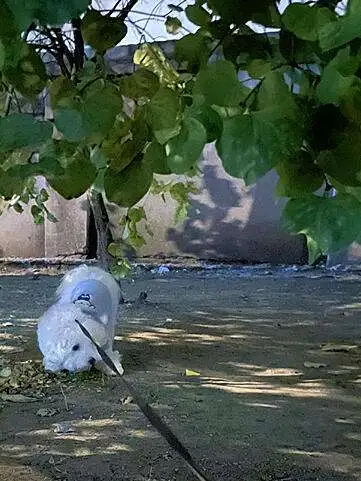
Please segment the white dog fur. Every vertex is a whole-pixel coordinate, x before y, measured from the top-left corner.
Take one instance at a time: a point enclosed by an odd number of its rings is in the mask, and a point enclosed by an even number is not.
[[[82,265],[66,273],[56,293],[56,301],[43,315],[39,320],[37,332],[39,348],[43,355],[43,363],[45,370],[56,372],[66,370],[73,372],[88,370],[93,365],[109,375],[114,374],[103,362],[93,343],[85,336],[75,321],[78,320],[88,331],[93,338],[104,350],[114,363],[121,374],[123,374],[123,369],[118,351],[113,351],[114,334],[119,314],[119,305],[121,294],[119,286],[112,275],[99,268]]]

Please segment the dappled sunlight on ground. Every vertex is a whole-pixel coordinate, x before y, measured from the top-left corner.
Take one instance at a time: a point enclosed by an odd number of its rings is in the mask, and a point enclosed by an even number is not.
[[[142,290],[150,293],[144,304],[130,303],[122,308],[122,322],[116,336],[116,346],[122,354],[127,378],[165,419],[204,468],[212,473],[212,480],[283,481],[361,481],[361,352],[359,348],[338,352],[321,350],[326,343],[361,345],[357,300],[360,288],[356,281],[295,279],[282,280],[266,279],[195,278],[189,275],[171,277],[125,283],[126,299],[136,299]],[[6,403],[1,413],[1,449],[4,460],[29,465],[54,478],[69,481],[111,481],[118,479],[129,481],[193,481],[182,462],[168,447],[138,409],[119,380],[99,378],[78,382],[54,383],[45,396],[32,403]],[[12,277],[7,285],[7,278],[0,278],[0,355],[20,359],[39,358],[35,333],[37,319],[51,301],[57,281],[52,278],[29,279]],[[54,427],[65,422],[70,423],[72,431],[58,434]],[[43,407],[53,409],[53,414],[48,417],[37,414]],[[33,301],[26,303],[28,294]]]

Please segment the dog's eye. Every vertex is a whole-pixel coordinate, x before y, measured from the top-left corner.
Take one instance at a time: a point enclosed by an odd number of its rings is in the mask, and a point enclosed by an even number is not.
[[[77,301],[84,301],[89,302],[90,300],[90,295],[88,294],[84,294],[84,293],[80,295],[77,299]]]
[[[73,351],[75,351],[79,350],[80,347],[79,344],[75,344],[72,348]]]

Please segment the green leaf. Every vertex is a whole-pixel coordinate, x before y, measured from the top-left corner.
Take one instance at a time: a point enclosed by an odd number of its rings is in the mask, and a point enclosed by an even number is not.
[[[271,108],[277,110],[281,110],[285,113],[293,115],[296,109],[294,98],[285,82],[283,75],[279,72],[271,71],[265,77],[260,85],[258,94],[257,95],[257,103],[258,109],[264,109]]]
[[[63,141],[52,141],[40,152],[38,164],[33,164],[32,169],[33,175],[43,175],[48,181],[51,186],[62,196],[67,199],[77,198],[85,192],[92,184],[95,180],[97,172],[86,151],[76,148],[76,145],[67,143]]]
[[[238,115],[232,118],[224,119],[222,135],[216,144],[217,151],[221,159],[226,172],[235,177],[243,178],[246,184],[251,184],[271,169],[282,159],[296,152],[302,146],[302,137],[301,132],[296,130],[298,126],[274,108],[247,115]]]
[[[137,155],[143,151],[149,139],[149,130],[147,125],[141,112],[140,112],[133,121],[125,122],[115,127],[110,133],[108,137],[102,144],[101,151],[110,160],[110,168],[115,171],[120,171],[130,164],[130,163]]]
[[[176,223],[182,222],[187,218],[190,205],[190,201],[189,194],[200,194],[199,189],[197,189],[193,183],[189,182],[185,183],[181,182],[178,182],[171,185],[169,189],[169,193],[171,196],[178,204],[176,208],[174,219]]]
[[[62,196],[66,199],[76,198],[82,195],[92,184],[95,180],[96,176],[96,170],[87,157],[80,152],[76,152],[64,170],[63,174],[55,177],[48,177],[48,180],[51,186]]]
[[[58,221],[57,217],[52,213],[48,211],[47,213],[46,211],[47,220],[52,223],[57,223]]]
[[[131,272],[132,268],[127,259],[121,259],[123,260],[119,261],[114,265],[112,265],[110,270],[113,276],[117,279],[123,279],[129,276],[130,272]]]
[[[103,139],[113,126],[117,115],[123,111],[123,104],[122,99],[118,92],[110,85],[103,86],[99,84],[92,84],[91,88],[90,88],[85,91],[83,108],[82,109],[84,126],[87,132],[88,141],[95,143],[99,143]]]
[[[254,59],[249,62],[249,63],[247,67],[247,70],[250,75],[255,78],[260,78],[267,74],[267,73],[271,71],[272,67],[271,63],[262,59]]]
[[[127,216],[131,222],[136,223],[137,223],[144,219],[146,220],[146,214],[143,206],[139,207],[134,207],[130,208],[127,214]]]
[[[291,32],[295,34],[300,39],[308,41],[317,41],[319,34],[319,30],[325,25],[336,19],[335,14],[327,8],[321,8],[316,5],[313,6],[295,3],[288,6],[282,16],[283,25]]]
[[[350,0],[346,15],[338,18],[337,21],[327,24],[320,30],[319,37],[320,45],[323,51],[328,51],[342,46],[350,42],[356,38],[361,38],[360,24],[361,22],[361,3],[357,0]]]
[[[57,128],[64,136],[68,140],[72,142],[78,142],[84,139],[87,135],[87,131],[84,125],[83,119],[82,112],[71,108],[65,107],[58,107],[54,112],[54,122]]]
[[[28,176],[28,172],[21,168],[23,166],[17,166],[13,168],[6,171],[0,170],[0,196],[6,200],[10,200],[14,195],[20,195],[23,190],[24,184]]]
[[[347,246],[359,237],[361,229],[361,204],[353,195],[340,194],[331,200],[313,195],[289,200],[284,210],[282,220],[283,227],[290,232],[304,233],[315,242],[316,242],[322,252],[327,253],[337,251]]]
[[[127,240],[128,244],[134,249],[138,249],[142,247],[146,244],[146,242],[142,235],[141,235],[136,231],[130,231]]]
[[[322,255],[324,254],[320,248],[319,247],[316,241],[309,236],[306,236],[307,241],[308,257],[308,264],[311,265]]]
[[[13,41],[5,46],[5,53],[3,70],[2,72],[4,76],[15,89],[23,95],[31,99],[35,98],[44,88],[46,84],[47,78],[45,67],[39,56],[32,47],[26,44],[26,42],[20,39],[13,39]]]
[[[344,98],[348,96],[350,90],[353,85],[360,82],[359,78],[354,75],[357,71],[360,65],[360,58],[355,56],[350,56],[350,47],[340,50],[337,54],[328,64],[325,68],[322,74],[321,79],[316,91],[318,99],[324,104],[331,103],[337,104]]]
[[[179,31],[182,27],[182,24],[180,20],[176,17],[168,16],[165,22],[165,26],[168,33],[171,34],[175,35],[179,33]]]
[[[345,131],[349,124],[348,119],[344,116],[339,107],[333,104],[328,104],[324,105],[320,105],[317,109],[313,110],[308,127],[307,136],[309,140],[311,148],[318,152],[322,150],[327,150],[332,149],[338,144],[338,136]]]
[[[189,34],[176,41],[175,48],[175,59],[180,63],[185,62],[188,71],[195,73],[201,68],[206,66],[208,62],[208,58],[210,51],[210,41],[209,37],[199,30],[198,32]]]
[[[284,59],[291,65],[300,64],[307,64],[318,63],[319,59],[317,55],[316,45],[315,43],[303,40],[294,35],[293,33],[286,30],[282,29],[279,35],[279,50]]]
[[[181,106],[180,102],[180,98],[177,93],[168,88],[162,87],[159,90],[151,100],[148,106],[147,115],[147,121],[154,132],[166,129],[171,129],[175,127],[179,120]]]
[[[116,46],[127,34],[127,27],[123,21],[116,17],[111,17],[108,15],[102,15],[99,11],[91,9],[93,10],[88,10],[82,21],[81,30],[84,40],[84,42],[94,48],[97,52],[102,53],[111,48]]]
[[[148,146],[144,154],[144,162],[150,164],[154,173],[164,175],[168,175],[172,173],[168,166],[167,161],[167,157],[165,147],[157,142],[153,140]]]
[[[311,193],[316,191],[323,185],[324,181],[323,171],[313,162],[313,159],[308,152],[301,150],[295,155],[287,159],[282,160],[276,167],[277,173],[279,174],[280,178],[277,188],[279,195],[289,197],[296,197]]]
[[[50,94],[51,106],[54,110],[59,106],[71,108],[74,105],[75,97],[79,95],[79,94],[72,82],[68,78],[61,75],[48,83],[48,89]]]
[[[20,203],[16,203],[12,206],[15,211],[16,212],[20,214],[23,213],[24,210]]]
[[[268,60],[272,52],[271,46],[269,40],[262,35],[257,34],[250,29],[244,33],[238,34],[240,33],[228,35],[224,38],[222,45],[223,53],[226,59],[238,66],[246,67],[250,60],[257,59]]]
[[[213,104],[223,106],[234,106],[239,104],[245,97],[245,93],[237,77],[236,71],[232,63],[224,60],[221,60],[207,66],[204,70],[200,71],[197,76],[194,88],[194,93],[203,94],[207,103],[211,105]]]
[[[97,83],[83,93],[83,98],[77,98],[71,99],[66,97],[58,102],[57,107],[54,111],[54,121],[56,126],[66,139],[72,142],[76,142],[87,139],[88,142],[99,143],[103,139],[113,126],[117,114],[121,112],[123,106],[121,102],[121,98],[113,87],[107,85],[103,86],[99,83]]]
[[[196,4],[194,5],[189,5],[185,8],[185,12],[187,16],[188,19],[194,24],[200,26],[205,26],[212,20],[212,16],[211,15],[206,9]]]
[[[249,2],[236,2],[233,0],[208,0],[207,4],[210,7],[214,14],[218,14],[222,19],[230,24],[235,24],[237,25],[244,22],[244,23],[248,20],[250,20],[250,15],[247,19],[246,17],[249,13],[246,3]],[[255,0],[251,0],[254,2]]]
[[[20,31],[25,30],[33,21],[37,20],[43,25],[62,25],[68,21],[79,16],[79,15],[85,11],[90,3],[90,0],[60,0],[56,2],[49,0],[42,0],[40,3],[39,0],[7,0],[7,3],[13,14],[17,25]]]
[[[14,15],[8,5],[9,1],[4,0],[0,0],[0,37],[3,43],[6,44],[13,42],[16,37],[19,37],[20,32],[23,29],[19,27],[15,21]]]
[[[336,147],[331,150],[321,152],[317,160],[320,166],[332,177],[343,184],[351,186],[361,186],[361,132],[359,128],[355,126],[354,127],[350,127],[343,133],[338,136]]]
[[[172,138],[166,145],[167,159],[167,164],[172,172],[178,174],[184,174],[198,161],[201,155],[207,139],[207,134],[203,125],[197,120],[191,117],[184,119],[180,134],[176,137]]]
[[[49,194],[46,189],[42,188],[40,191],[39,196],[39,198],[42,203],[46,202],[49,198]]]
[[[144,68],[140,68],[129,76],[125,76],[121,78],[120,85],[121,91],[124,96],[129,98],[136,99],[143,97],[151,98],[158,91],[159,87],[159,80],[157,76],[152,72]]]
[[[292,96],[279,73],[273,72],[264,79],[260,86],[257,98],[258,111],[245,115],[239,114],[233,117],[223,119],[223,133],[216,143],[216,147],[225,169],[229,174],[235,177],[243,178],[246,184],[251,184],[271,169],[282,160],[295,153],[301,148],[303,139],[303,127],[300,121],[301,114],[294,102]]]
[[[317,88],[317,97],[321,103],[326,104],[333,103],[337,104],[343,97],[347,96],[348,93],[355,81],[355,76],[351,76],[345,77],[335,69],[331,67],[327,66],[324,71],[322,75],[321,80]]]
[[[144,162],[141,156],[138,156],[124,169],[120,172],[116,172],[109,169],[107,171],[104,178],[104,187],[107,199],[110,201],[123,207],[131,207],[139,201],[148,191],[152,181],[153,174],[149,165]]]
[[[196,119],[202,123],[206,130],[207,136],[207,143],[210,143],[218,139],[221,135],[223,126],[221,117],[212,107],[204,103],[200,104],[195,103],[187,109],[187,115]]]
[[[45,219],[44,218],[44,214],[42,209],[35,205],[32,205],[31,208],[31,213],[33,217],[35,224],[43,224]]]
[[[0,119],[0,152],[5,152],[24,147],[36,149],[51,138],[53,130],[52,124],[47,121],[36,120],[29,115],[25,114],[14,114],[1,118]]]
[[[124,243],[120,242],[112,242],[108,245],[107,249],[110,255],[114,257],[115,258],[120,258],[124,256],[125,254],[125,247]]]

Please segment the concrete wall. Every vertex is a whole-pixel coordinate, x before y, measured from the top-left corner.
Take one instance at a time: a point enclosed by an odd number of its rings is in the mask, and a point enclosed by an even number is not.
[[[206,147],[201,166],[204,174],[200,181],[202,193],[193,196],[189,217],[180,227],[174,224],[175,203],[169,198],[166,203],[159,197],[148,195],[139,203],[145,207],[150,227],[154,233],[153,237],[147,236],[147,245],[139,251],[138,256],[163,256],[167,257],[184,256],[205,259],[219,259],[237,261],[251,261],[283,263],[306,262],[304,237],[288,235],[280,230],[280,217],[284,201],[274,198],[274,188],[277,181],[276,175],[272,172],[267,175],[255,186],[246,187],[242,181],[232,178],[225,173],[212,145]],[[28,211],[21,215],[7,212],[0,217],[0,256],[39,257],[53,257],[85,252],[87,239],[88,207],[86,196],[70,201],[66,201],[53,191],[47,207],[58,217],[59,222],[54,224],[47,221],[43,226],[35,226]],[[112,224],[115,228],[124,210],[111,204],[109,211]]]

